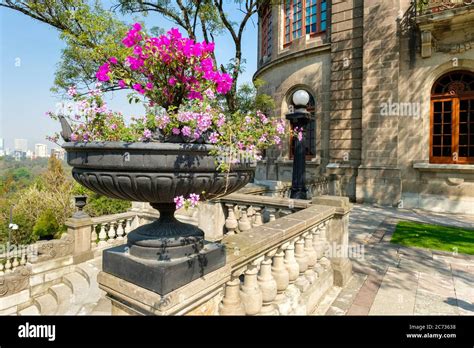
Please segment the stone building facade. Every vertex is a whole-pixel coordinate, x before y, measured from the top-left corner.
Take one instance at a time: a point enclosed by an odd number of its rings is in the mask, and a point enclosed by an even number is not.
[[[259,54],[258,69],[254,77],[267,82],[259,91],[273,96],[276,106],[273,117],[283,117],[291,108],[291,94],[299,89],[308,90],[314,101],[310,107],[315,121],[305,134],[308,143],[307,160],[307,180],[329,177],[331,194],[347,196],[353,201],[403,207],[466,213],[474,210],[474,2],[467,0],[286,0],[261,9],[259,15]],[[258,166],[256,178],[259,182],[291,181],[292,163],[291,145],[289,139],[282,148],[267,152],[266,157]]]

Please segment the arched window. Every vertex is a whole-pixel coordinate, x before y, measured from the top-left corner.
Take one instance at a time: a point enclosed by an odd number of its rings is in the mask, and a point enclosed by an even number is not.
[[[430,156],[430,163],[444,163],[465,164],[474,163],[474,73],[467,71],[454,71],[444,75],[437,80],[432,88],[431,105]]]
[[[307,111],[311,113],[311,119],[310,121],[304,130],[305,148],[306,159],[313,159],[316,155],[316,130],[315,107],[315,101],[313,96],[308,92],[310,96],[310,100],[307,107]],[[295,146],[292,135],[290,138],[290,158],[293,158],[294,154]],[[294,106],[292,102],[288,104]]]

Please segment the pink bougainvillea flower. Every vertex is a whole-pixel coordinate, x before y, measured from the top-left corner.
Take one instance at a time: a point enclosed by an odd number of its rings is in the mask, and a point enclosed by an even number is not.
[[[126,84],[124,80],[119,80],[118,84],[120,88],[125,88],[126,86]]]
[[[209,142],[213,144],[217,143],[218,142],[219,134],[216,132],[214,132],[210,134],[209,138]]]
[[[196,91],[193,91],[193,90],[188,93],[188,98],[191,99],[195,99],[202,100],[203,98],[202,94]]]
[[[143,136],[144,140],[148,140],[151,139],[152,135],[152,134],[151,130],[147,129],[145,129],[143,133]]]
[[[69,96],[74,97],[77,93],[76,87],[74,86],[70,86],[67,92]]]
[[[184,126],[181,131],[184,136],[189,137],[191,134],[191,128],[188,126]]]
[[[197,194],[191,193],[189,196],[189,200],[192,207],[195,207],[198,203],[200,199],[200,196]]]
[[[280,135],[285,133],[285,127],[283,123],[284,122],[278,122],[276,128],[277,133],[280,134]]]
[[[168,80],[169,85],[173,86],[176,85],[177,81],[177,79],[173,77],[170,77]]]
[[[225,123],[226,122],[226,118],[224,114],[222,114],[222,113],[218,115],[218,119],[217,124],[218,127],[222,127]]]
[[[137,83],[132,86],[134,90],[136,90],[138,93],[143,94],[145,93],[145,90],[144,90],[142,85],[138,83]]]
[[[178,28],[171,28],[167,33],[169,37],[173,38],[174,39],[181,39],[182,36]]]
[[[97,79],[100,81],[109,81],[110,79],[109,75],[108,75],[110,71],[110,66],[107,62],[99,67],[99,69],[96,74]]]
[[[109,60],[109,62],[113,64],[117,64],[118,62],[117,58],[115,57],[110,57]]]
[[[174,198],[174,202],[176,206],[176,210],[180,209],[184,206],[185,202],[185,200],[183,196],[179,196]]]
[[[223,73],[225,74],[220,74],[216,81],[217,85],[216,89],[218,93],[223,94],[225,94],[231,89],[233,80],[229,74]]]
[[[143,52],[142,47],[138,45],[136,45],[135,47],[134,45],[133,52],[134,54],[140,56]]]
[[[137,70],[143,66],[144,64],[144,60],[140,58],[136,58],[132,56],[128,56],[126,59],[127,65],[129,65],[131,70]]]

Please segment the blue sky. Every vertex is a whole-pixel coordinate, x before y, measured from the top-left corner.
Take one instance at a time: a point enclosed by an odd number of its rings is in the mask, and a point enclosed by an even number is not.
[[[55,106],[60,100],[50,90],[53,84],[55,69],[61,58],[61,50],[64,46],[57,31],[51,27],[17,12],[0,7],[0,138],[5,138],[5,146],[13,148],[13,138],[27,138],[29,149],[33,149],[35,143],[46,143],[50,149],[53,144],[45,140],[45,136],[59,131],[59,125],[44,115],[45,111],[54,110]],[[256,18],[255,23],[249,22],[243,38],[243,51],[246,62],[245,72],[241,76],[239,83],[251,81],[252,76],[256,68],[257,52]],[[111,108],[121,111],[128,115],[140,112],[137,108],[129,105],[124,93],[116,93],[108,98]],[[136,20],[144,21],[147,27],[159,26],[166,29],[172,27],[171,23],[155,14],[151,14],[146,17],[123,18],[127,22],[132,23]],[[233,51],[228,49],[229,45],[229,38],[224,36],[216,39],[216,54],[219,62],[227,62],[233,55]],[[228,6],[227,11],[235,16],[239,13],[233,4]]]

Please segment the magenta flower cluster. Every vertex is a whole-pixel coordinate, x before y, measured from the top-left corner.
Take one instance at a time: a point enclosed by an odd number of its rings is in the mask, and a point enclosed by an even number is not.
[[[99,67],[96,76],[99,81],[110,82],[116,81],[121,88],[131,88],[148,99],[152,105],[164,106],[167,110],[170,106],[179,107],[187,99],[194,99],[203,100],[204,96],[212,99],[216,93],[225,94],[232,88],[233,80],[229,74],[218,71],[213,60],[214,43],[198,42],[182,36],[178,29],[174,28],[170,30],[165,34],[158,37],[151,37],[146,34],[139,23],[135,23],[121,42],[130,49],[129,54],[120,65],[116,57],[111,57],[108,61]]]
[[[183,196],[178,196],[174,198],[174,202],[177,210],[183,208],[196,207],[199,201],[200,201],[200,197],[198,194],[192,193],[191,193],[187,199]]]

